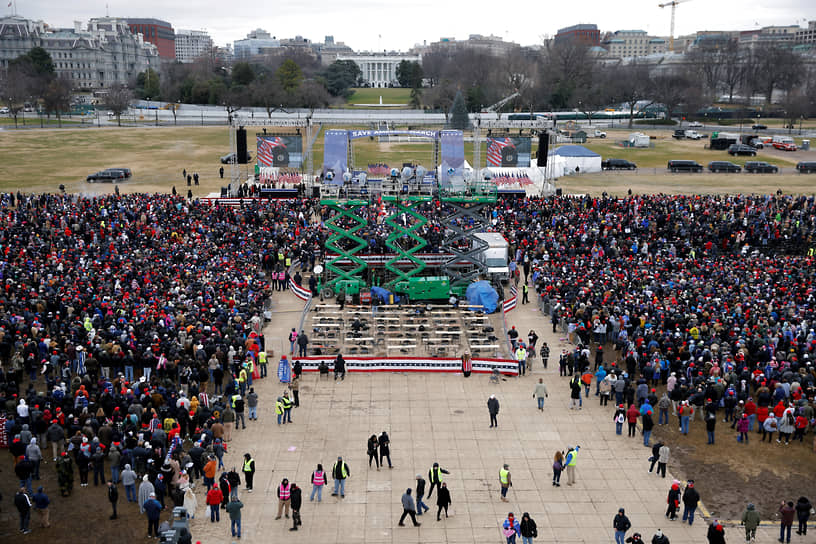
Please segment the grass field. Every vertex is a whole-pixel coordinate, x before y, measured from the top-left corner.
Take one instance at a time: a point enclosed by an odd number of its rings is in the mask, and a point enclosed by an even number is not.
[[[379,104],[381,96],[383,104],[409,104],[411,89],[403,88],[356,88],[347,102],[349,104]]]
[[[134,128],[5,130],[0,139],[0,190],[22,190],[30,192],[56,192],[62,183],[68,191],[90,194],[114,191],[111,184],[89,184],[84,180],[88,174],[109,167],[128,167],[135,173],[132,180],[119,185],[121,192],[169,192],[174,185],[179,192],[186,193],[187,188],[182,176],[182,169],[200,174],[201,186],[192,188],[195,196],[202,196],[217,190],[228,181],[218,178],[219,157],[229,152],[229,136],[225,127],[146,127]],[[619,194],[630,188],[637,193],[668,192],[694,193],[775,192],[778,187],[786,192],[811,194],[816,176],[786,173],[777,175],[671,174],[666,173],[666,162],[671,158],[693,159],[705,165],[712,160],[730,160],[743,165],[745,157],[731,158],[724,152],[703,149],[703,141],[675,141],[666,134],[650,149],[622,148],[615,142],[624,138],[627,131],[615,131],[604,140],[593,140],[586,146],[606,157],[626,158],[638,163],[638,172],[608,172],[561,178],[556,184],[567,192],[599,194],[603,191]],[[431,143],[402,143],[382,144],[366,139],[354,141],[352,161],[356,168],[382,162],[398,167],[404,162],[415,162],[431,168],[433,162]],[[756,157],[790,170],[796,161],[816,158],[816,152],[786,153],[767,149]],[[323,136],[322,131],[315,142],[313,164],[318,171],[323,159]],[[465,159],[472,162],[472,143],[465,143]],[[253,165],[241,165],[242,175],[252,171]],[[481,159],[483,165],[486,151],[483,143]],[[254,154],[254,142],[250,134],[250,149]]]

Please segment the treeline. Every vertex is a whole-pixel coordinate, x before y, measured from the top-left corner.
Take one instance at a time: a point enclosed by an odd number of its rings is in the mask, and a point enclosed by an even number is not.
[[[61,113],[69,110],[72,91],[72,84],[68,79],[57,76],[52,58],[46,50],[40,47],[35,47],[25,54],[10,61],[7,70],[0,72],[0,95],[3,105],[7,108],[14,121],[16,128],[19,114],[27,107],[36,107],[43,109],[48,113],[53,112],[57,117],[61,126]]]

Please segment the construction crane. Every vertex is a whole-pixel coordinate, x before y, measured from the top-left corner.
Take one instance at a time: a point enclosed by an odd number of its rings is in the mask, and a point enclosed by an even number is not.
[[[672,52],[674,51],[674,43],[675,21],[675,15],[676,7],[678,4],[686,2],[691,0],[673,0],[670,2],[659,4],[659,8],[671,7],[671,19],[670,32],[669,51]]]

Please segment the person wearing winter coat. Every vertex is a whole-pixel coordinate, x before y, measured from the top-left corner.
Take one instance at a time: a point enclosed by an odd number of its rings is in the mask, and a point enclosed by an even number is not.
[[[155,498],[155,490],[153,484],[149,480],[147,475],[145,475],[139,487],[138,494],[138,501],[140,508],[140,514],[145,514],[144,505],[151,497],[152,494]]]
[[[437,515],[437,521],[441,521],[441,513],[444,508],[446,519],[448,516],[448,506],[452,503],[450,493],[447,487],[447,483],[443,482],[438,492],[437,497],[437,504],[438,508]]]
[[[26,448],[26,458],[32,463],[33,469],[33,473],[32,477],[34,481],[40,480],[39,470],[42,459],[42,454],[36,438],[32,437],[30,440],[29,444]]]
[[[748,436],[748,432],[750,428],[750,422],[746,414],[743,413],[741,417],[737,421],[736,427],[738,434],[738,440],[744,444],[748,444],[749,439]]]
[[[716,518],[709,526],[707,533],[708,544],[725,544],[724,528],[719,522]]]
[[[658,529],[652,539],[651,544],[670,544],[668,537],[659,529]]]
[[[220,506],[225,497],[217,486],[209,490],[206,495],[206,503],[210,509],[210,513],[211,523],[220,522]]]
[[[368,456],[369,468],[371,468],[372,458],[376,464],[376,468],[379,472],[380,468],[380,464],[378,454],[378,449],[379,443],[376,435],[372,434],[369,438],[367,444],[367,452]]]
[[[490,418],[490,429],[498,426],[497,420],[497,416],[499,412],[500,407],[499,402],[495,397],[495,395],[491,395],[487,402]]]
[[[530,516],[526,511],[522,516],[520,524],[520,533],[522,537],[522,544],[533,544],[533,538],[538,537],[537,530],[537,526],[534,520]]]
[[[749,542],[754,540],[756,536],[756,530],[760,523],[760,517],[753,503],[748,503],[746,509],[743,513],[741,520],[741,524],[745,526],[746,542]]]
[[[683,493],[682,500],[684,507],[682,521],[688,521],[690,527],[693,524],[695,511],[698,505],[700,499],[700,495],[694,487],[694,480],[689,480],[686,488]]]
[[[670,450],[667,445],[663,444],[660,448],[658,452],[658,462],[657,473],[661,475],[662,479],[666,477],[666,473],[667,465],[669,458],[670,454]]]
[[[810,501],[806,497],[802,496],[797,500],[795,507],[798,521],[798,530],[795,532],[800,535],[807,535],[807,523],[809,519],[811,511],[813,507]]]
[[[137,502],[136,488],[135,484],[138,478],[137,474],[132,469],[130,464],[126,464],[121,474],[121,480],[126,492],[126,500],[129,502]]]
[[[679,481],[675,480],[670,489],[667,500],[668,507],[665,515],[669,520],[673,521],[677,519],[677,512],[679,507],[681,496]]]
[[[624,508],[620,508],[613,520],[614,535],[615,543],[618,544],[624,544],[625,533],[631,528],[631,522],[625,514]]]
[[[790,544],[791,531],[796,511],[794,507],[794,503],[791,501],[786,502],[782,501],[779,511],[780,517],[780,533],[779,542],[785,541]]]
[[[184,495],[183,506],[186,511],[188,520],[195,518],[195,514],[197,509],[197,499],[193,490],[190,486],[185,490]]]
[[[293,526],[289,531],[294,531],[298,530],[298,526],[302,525],[300,511],[302,504],[302,490],[292,481],[290,490],[291,498],[291,502]]]

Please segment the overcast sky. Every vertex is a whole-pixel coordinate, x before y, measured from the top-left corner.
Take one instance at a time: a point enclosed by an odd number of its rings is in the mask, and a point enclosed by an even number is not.
[[[417,43],[437,41],[440,37],[467,38],[469,34],[495,35],[525,45],[540,43],[542,36],[555,34],[559,28],[579,23],[596,23],[602,32],[626,29],[642,29],[653,35],[668,36],[670,24],[670,8],[659,9],[658,4],[665,0],[582,0],[576,1],[518,0],[507,2],[491,0],[284,0],[265,2],[254,0],[138,0],[16,0],[17,15],[41,20],[53,26],[72,26],[74,20],[83,20],[107,14],[120,17],[152,17],[169,21],[175,29],[206,29],[219,46],[240,39],[253,29],[262,28],[279,38],[302,36],[321,43],[327,34],[357,50],[406,50]],[[750,30],[761,26],[799,24],[807,27],[807,20],[816,20],[816,0],[684,0],[677,8],[675,35],[682,35],[701,30]],[[5,0],[0,1],[5,14],[12,13]]]

